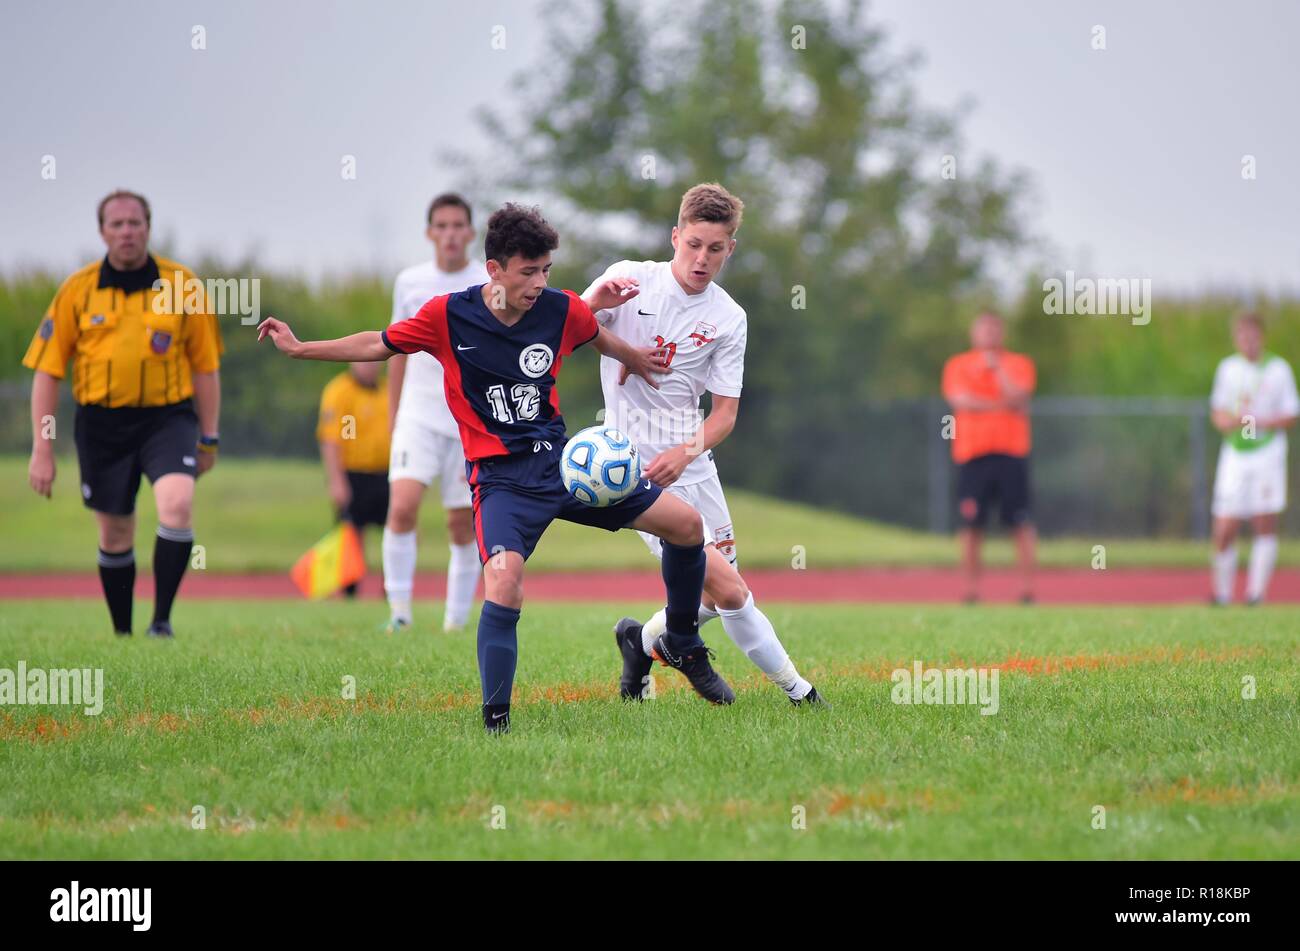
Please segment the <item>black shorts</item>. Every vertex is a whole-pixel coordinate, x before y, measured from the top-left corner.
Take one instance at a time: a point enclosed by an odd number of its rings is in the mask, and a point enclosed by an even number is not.
[[[988,522],[990,509],[995,502],[998,507],[1001,521],[1004,526],[1013,527],[1029,523],[1032,519],[1028,458],[997,454],[990,454],[974,458],[959,466],[958,491],[958,506],[961,519],[968,528],[983,528]]]
[[[528,559],[548,526],[555,519],[616,531],[629,526],[655,503],[663,489],[641,478],[629,496],[609,507],[592,507],[581,502],[564,488],[559,468],[564,446],[557,443],[545,452],[522,451],[511,455],[489,457],[476,462],[466,461],[467,480],[472,489],[474,524],[481,563],[500,551],[514,551]]]
[[[348,470],[346,474],[349,483],[351,496],[349,506],[340,516],[359,528],[372,524],[383,526],[386,522],[389,499],[389,484],[386,472],[375,473],[352,471]]]
[[[128,515],[133,514],[142,474],[152,483],[162,476],[175,473],[197,476],[198,421],[191,399],[159,407],[130,407],[110,408],[93,405],[78,405],[75,416],[74,435],[80,470],[82,496],[86,507],[105,514]]]

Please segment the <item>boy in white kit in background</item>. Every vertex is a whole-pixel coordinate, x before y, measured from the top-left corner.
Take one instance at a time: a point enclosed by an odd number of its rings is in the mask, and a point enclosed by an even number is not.
[[[1224,436],[1217,467],[1212,504],[1213,526],[1212,583],[1214,604],[1231,603],[1237,567],[1236,536],[1241,522],[1250,521],[1253,537],[1248,569],[1246,600],[1250,605],[1263,601],[1277,559],[1279,514],[1285,509],[1287,498],[1287,432],[1300,415],[1300,401],[1293,372],[1286,360],[1263,349],[1263,322],[1257,315],[1244,313],[1235,320],[1232,333],[1238,352],[1223,359],[1216,370],[1211,397],[1212,423]]]
[[[705,523],[706,563],[705,593],[699,616],[700,625],[719,615],[728,637],[796,704],[825,704],[814,687],[797,672],[768,618],[760,611],[737,569],[733,525],[711,452],[734,428],[742,385],[747,328],[745,312],[714,280],[734,249],[744,204],[720,185],[715,183],[693,186],[682,199],[677,226],[672,229],[673,261],[620,262],[611,266],[591,287],[619,278],[640,292],[618,308],[596,312],[597,321],[632,344],[668,347],[670,372],[661,378],[658,391],[622,371],[621,363],[601,357],[601,374],[607,424],[623,431],[638,445],[644,477],[683,498],[699,511]],[[626,700],[647,698],[654,639],[666,629],[663,609],[642,625],[627,617],[614,630],[625,663],[619,691]],[[713,395],[709,416],[700,423],[700,399],[706,389]],[[653,553],[661,555],[659,538],[640,533]]]
[[[443,631],[460,630],[468,620],[481,570],[472,521],[472,503],[458,427],[445,402],[442,365],[427,352],[393,356],[389,362],[390,421],[392,433],[389,473],[390,500],[383,540],[384,583],[390,609],[389,632],[397,632],[412,624],[412,593],[416,564],[418,511],[425,489],[438,479],[451,542]],[[401,271],[394,284],[392,324],[413,316],[429,299],[489,281],[484,265],[467,258],[467,249],[474,236],[469,202],[455,193],[436,196],[428,208],[426,234],[435,247],[435,258]]]

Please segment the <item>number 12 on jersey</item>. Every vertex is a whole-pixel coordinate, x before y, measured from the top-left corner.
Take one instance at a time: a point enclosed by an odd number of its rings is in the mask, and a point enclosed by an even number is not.
[[[512,423],[517,420],[532,420],[537,418],[540,407],[540,389],[534,384],[515,384],[511,387],[510,398],[514,405],[515,411],[513,415],[507,399],[504,384],[497,384],[488,388],[486,395],[494,418],[501,423]]]

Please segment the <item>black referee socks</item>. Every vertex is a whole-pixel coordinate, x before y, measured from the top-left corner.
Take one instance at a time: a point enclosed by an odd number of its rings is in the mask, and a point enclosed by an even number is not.
[[[191,528],[173,529],[160,524],[157,531],[154,554],[155,600],[154,622],[169,621],[172,604],[189,561],[193,543],[193,532]]]
[[[136,573],[136,566],[133,548],[119,553],[106,552],[100,547],[98,554],[99,573],[104,594],[116,633],[120,635],[130,635],[132,623],[133,591]]]

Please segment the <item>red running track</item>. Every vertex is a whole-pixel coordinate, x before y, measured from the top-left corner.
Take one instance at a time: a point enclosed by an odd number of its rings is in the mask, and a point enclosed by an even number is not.
[[[827,570],[746,570],[746,580],[760,600],[859,603],[937,603],[958,601],[962,588],[957,570],[938,568],[860,568]],[[1146,604],[1205,603],[1209,589],[1208,569],[1129,569],[1089,570],[1040,570],[1037,589],[1040,604]],[[654,571],[575,573],[533,573],[526,577],[526,597],[531,600],[611,601],[653,601],[662,598],[662,581]],[[183,598],[300,598],[286,574],[227,575],[190,571],[182,584]],[[49,599],[101,597],[98,576],[90,573],[63,574],[15,574],[0,576],[0,599],[36,598]],[[990,602],[1014,602],[1019,592],[1018,576],[1010,570],[985,573],[983,599]],[[1289,568],[1276,571],[1268,596],[1271,603],[1300,603],[1300,569]],[[424,573],[416,578],[415,597],[440,600],[445,590],[445,576]],[[370,575],[361,584],[362,597],[382,598],[382,583],[378,575]],[[152,580],[146,570],[137,581],[137,596],[152,596]],[[1243,596],[1244,574],[1238,578],[1237,596]]]

